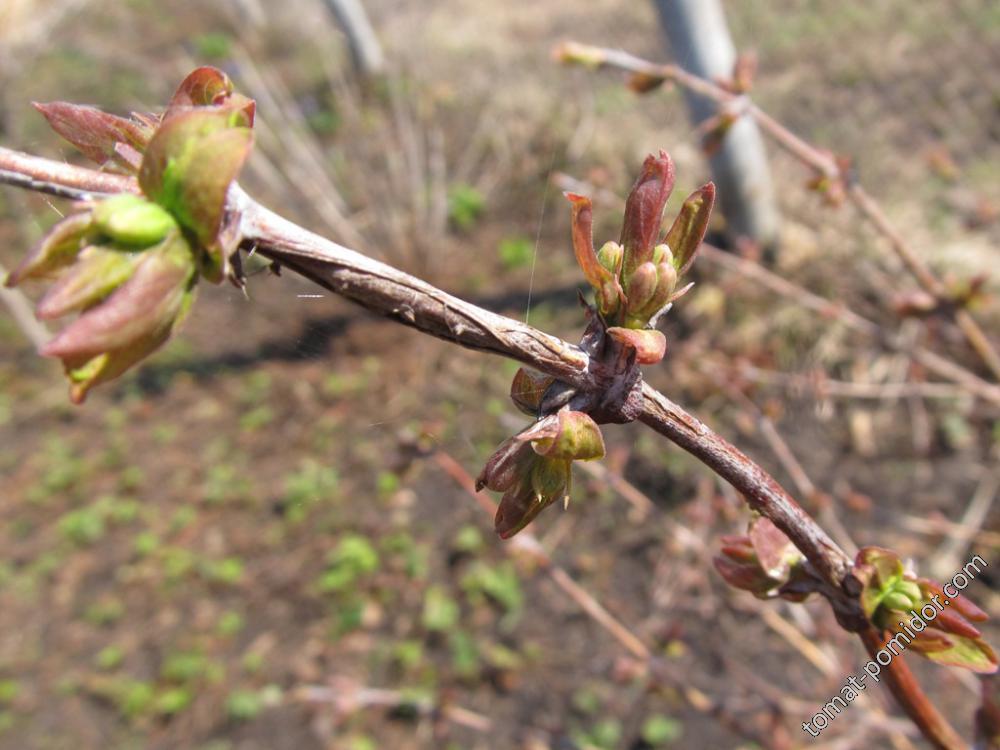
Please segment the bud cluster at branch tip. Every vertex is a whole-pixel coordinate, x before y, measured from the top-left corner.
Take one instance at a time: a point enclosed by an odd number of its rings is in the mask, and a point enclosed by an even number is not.
[[[254,102],[234,92],[232,83],[221,71],[209,67],[195,69],[180,85],[163,115],[134,113],[126,119],[93,108],[61,102],[35,105],[55,131],[104,168],[137,176],[142,195],[125,193],[78,205],[80,210],[57,223],[5,281],[9,287],[27,280],[55,280],[35,308],[39,318],[52,320],[77,311],[80,315],[41,349],[43,355],[61,358],[70,384],[71,401],[81,403],[92,387],[115,378],[159,348],[179,326],[191,304],[199,276],[216,283],[234,274],[228,262],[240,239],[225,220],[226,195],[251,149]]]
[[[666,348],[665,337],[651,326],[660,314],[689,289],[690,285],[677,289],[678,281],[691,266],[706,232],[716,191],[712,182],[702,186],[686,199],[673,223],[661,241],[659,237],[664,208],[674,187],[675,177],[674,165],[668,154],[662,151],[645,159],[642,171],[628,195],[619,242],[608,242],[596,252],[592,239],[592,204],[588,198],[574,193],[566,193],[572,205],[572,236],[575,256],[587,282],[594,288],[597,311],[608,325],[607,332],[612,338],[635,349],[639,364],[654,364],[663,358]]]
[[[622,399],[640,382],[636,365],[658,363],[665,355],[666,339],[651,323],[688,289],[677,290],[678,279],[689,269],[705,233],[714,199],[714,186],[710,183],[689,196],[669,231],[660,239],[662,215],[674,184],[674,165],[664,151],[648,157],[627,201],[620,241],[608,241],[598,251],[592,242],[593,210],[590,198],[567,192],[571,205],[571,235],[575,258],[595,294],[595,307],[582,346],[591,354],[595,371],[601,372],[609,393],[619,386]],[[577,399],[575,390],[551,377],[523,367],[515,375],[510,396],[518,409],[539,420],[501,445],[488,461],[477,481],[477,490],[485,487],[503,494],[495,519],[496,532],[504,539],[518,533],[546,507],[560,499],[569,500],[572,461],[602,458],[605,450],[598,422],[629,421],[620,405],[608,408],[602,397]],[[597,362],[603,354],[609,361]]]

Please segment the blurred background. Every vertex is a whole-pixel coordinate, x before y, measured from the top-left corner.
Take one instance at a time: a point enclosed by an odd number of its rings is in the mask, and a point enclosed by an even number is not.
[[[444,344],[373,316],[289,274],[252,276],[246,297],[228,286],[204,288],[182,334],[140,368],[72,408],[57,362],[38,358],[27,334],[5,310],[0,319],[0,748],[394,748],[923,748],[880,687],[869,691],[816,740],[800,729],[867,659],[856,640],[836,627],[825,603],[762,602],[727,587],[711,566],[720,535],[744,532],[748,516],[738,496],[691,457],[637,425],[607,429],[609,458],[577,474],[570,510],[550,509],[531,528],[554,562],[669,665],[655,677],[572,599],[555,574],[494,537],[491,520],[457,480],[476,474],[494,447],[523,424],[506,396],[515,365]],[[551,49],[567,39],[623,49],[658,62],[673,59],[654,3],[593,0],[588,3],[364,0],[376,47],[352,53],[343,22],[325,1],[0,0],[0,144],[82,164],[29,104],[64,99],[120,113],[160,109],[184,74],[201,63],[219,66],[258,104],[255,151],[240,181],[255,197],[303,225],[487,307],[575,341],[583,327],[563,188],[576,179],[595,197],[595,239],[617,239],[624,196],[646,153],[664,147],[677,162],[678,186],[666,215],[711,174],[680,90],[632,94],[620,73],[559,66]],[[925,573],[947,581],[976,552],[991,564],[967,592],[995,617],[1000,615],[997,587],[1000,409],[841,321],[833,310],[853,310],[908,346],[923,346],[989,380],[988,373],[944,316],[902,317],[903,303],[917,288],[885,243],[849,204],[834,208],[807,187],[812,173],[767,142],[780,228],[773,256],[707,254],[695,267],[696,288],[667,317],[668,356],[645,377],[771,470],[848,550],[872,543],[896,549]],[[997,70],[1000,12],[989,0],[943,2],[725,2],[735,48],[759,57],[753,100],[792,130],[824,149],[851,157],[861,180],[925,262],[962,280],[997,268],[1000,206]],[[67,208],[58,200],[0,188],[0,262],[9,269]],[[979,698],[976,677],[909,658],[931,694],[967,737]],[[974,313],[995,341],[1000,308],[989,294]],[[831,302],[827,315],[808,306],[808,292]],[[728,243],[721,219],[712,238]]]

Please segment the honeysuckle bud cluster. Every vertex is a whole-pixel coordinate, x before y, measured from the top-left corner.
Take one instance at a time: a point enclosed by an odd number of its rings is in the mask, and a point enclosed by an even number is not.
[[[997,669],[997,656],[972,623],[985,621],[988,615],[962,594],[948,595],[940,584],[906,570],[901,559],[894,551],[876,547],[865,547],[858,552],[855,562],[854,575],[862,584],[860,603],[867,618],[881,631],[895,635],[906,632],[912,637],[906,647],[937,663],[962,667],[982,673],[994,673]]]
[[[142,196],[126,193],[78,205],[79,211],[58,222],[6,280],[7,287],[29,280],[55,280],[36,307],[38,318],[53,319],[78,311],[80,315],[41,349],[43,355],[61,358],[70,383],[71,401],[81,403],[90,389],[119,375],[163,345],[183,319],[193,299],[196,282],[202,276],[216,283],[230,273],[228,261],[240,238],[224,225],[226,194],[251,149],[254,102],[235,93],[227,76],[214,68],[198,68],[182,82],[163,115],[134,114],[126,119],[70,103],[35,104],[54,129],[102,167],[136,175]]]
[[[606,449],[597,422],[628,421],[623,405],[639,386],[638,364],[658,363],[665,354],[666,343],[663,334],[653,328],[653,323],[686,289],[677,290],[677,281],[690,266],[704,235],[714,199],[714,185],[705,185],[688,198],[664,239],[659,240],[663,210],[674,186],[674,166],[664,151],[648,157],[627,201],[620,242],[608,242],[596,251],[592,239],[593,208],[588,197],[567,193],[572,205],[572,240],[576,259],[595,294],[595,307],[581,347],[590,354],[592,370],[607,387],[606,394],[581,394],[553,378],[522,367],[515,376],[510,396],[519,409],[539,420],[503,443],[488,461],[477,481],[477,490],[484,487],[503,493],[495,519],[496,532],[505,539],[519,532],[545,508],[561,499],[569,501],[572,461],[602,458]]]
[[[721,554],[713,559],[714,566],[723,578],[733,587],[748,591],[761,599],[778,597],[793,601],[802,601],[808,594],[808,586],[797,585],[805,582],[806,575],[802,565],[804,557],[784,534],[767,517],[755,516],[750,522],[747,535],[727,535],[722,538]]]
[[[575,255],[587,281],[594,288],[597,311],[607,324],[607,335],[634,348],[639,364],[654,364],[663,358],[666,348],[666,338],[652,326],[660,314],[689,289],[690,285],[677,289],[678,281],[691,266],[706,231],[715,196],[714,184],[708,183],[689,196],[665,236],[659,241],[663,211],[675,184],[674,163],[664,151],[646,157],[642,172],[628,195],[620,241],[605,243],[597,252],[592,241],[592,204],[588,198],[574,193],[566,193],[572,204],[572,235]]]

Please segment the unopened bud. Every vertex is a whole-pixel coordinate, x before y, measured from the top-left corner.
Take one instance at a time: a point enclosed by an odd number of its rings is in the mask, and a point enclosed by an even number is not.
[[[177,224],[171,215],[158,205],[133,194],[120,194],[99,203],[94,209],[93,218],[95,227],[112,240],[121,244],[141,248],[149,247],[163,240],[170,231],[177,228]]]
[[[611,241],[607,241],[598,252],[598,259],[601,265],[608,271],[617,276],[621,269],[624,254],[624,250],[618,243]]]
[[[637,267],[628,279],[626,287],[627,313],[629,317],[637,315],[647,304],[657,290],[657,269],[652,262],[647,262]]]

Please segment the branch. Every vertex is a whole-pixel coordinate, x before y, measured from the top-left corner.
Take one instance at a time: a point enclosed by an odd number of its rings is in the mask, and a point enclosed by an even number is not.
[[[866,336],[888,348],[908,355],[932,372],[961,386],[974,395],[1000,407],[1000,386],[985,380],[966,368],[922,346],[915,346],[901,337],[840,303],[822,297],[790,281],[748,258],[703,243],[698,256],[741,276],[755,281],[770,290],[828,318],[836,320],[852,330]],[[613,192],[602,189],[563,173],[554,173],[552,180],[561,189],[588,194],[593,194],[602,201],[621,208],[625,201]]]
[[[904,711],[938,750],[964,750],[968,745],[941,714],[936,709],[921,690],[914,675],[905,662],[901,653],[884,666],[885,677],[894,695]],[[873,627],[869,626],[858,633],[869,655],[874,660],[878,651],[886,644]]]
[[[943,309],[950,312],[969,344],[996,379],[1000,379],[1000,356],[980,326],[964,308],[958,306],[947,288],[891,223],[875,199],[865,191],[849,168],[831,154],[805,141],[754,104],[745,93],[737,93],[686,71],[678,65],[653,63],[623,51],[569,42],[556,50],[556,57],[566,61],[618,68],[643,77],[649,81],[672,82],[718,103],[721,109],[731,114],[749,116],[784,150],[826,178],[844,186],[844,193],[860,213],[888,242],[893,251],[921,287],[942,304]]]
[[[586,391],[600,387],[590,369],[590,359],[580,348],[510,318],[492,313],[455,297],[419,279],[314,234],[275,214],[234,185],[230,191],[227,209],[238,222],[245,246],[364,306],[432,336],[470,348],[513,358]],[[822,581],[819,591],[831,603],[839,623],[847,630],[863,633],[867,623],[857,600],[859,583],[851,574],[852,563],[849,557],[770,475],[733,446],[664,395],[643,382],[640,420],[696,457],[743,494],[749,506],[770,519],[804,555]],[[132,180],[0,148],[0,182],[81,199],[103,193],[136,190]],[[925,715],[921,728],[944,727],[954,734],[913,680],[891,682],[893,690],[903,707],[920,706]],[[942,735],[927,735],[942,748],[957,748],[942,729]]]

